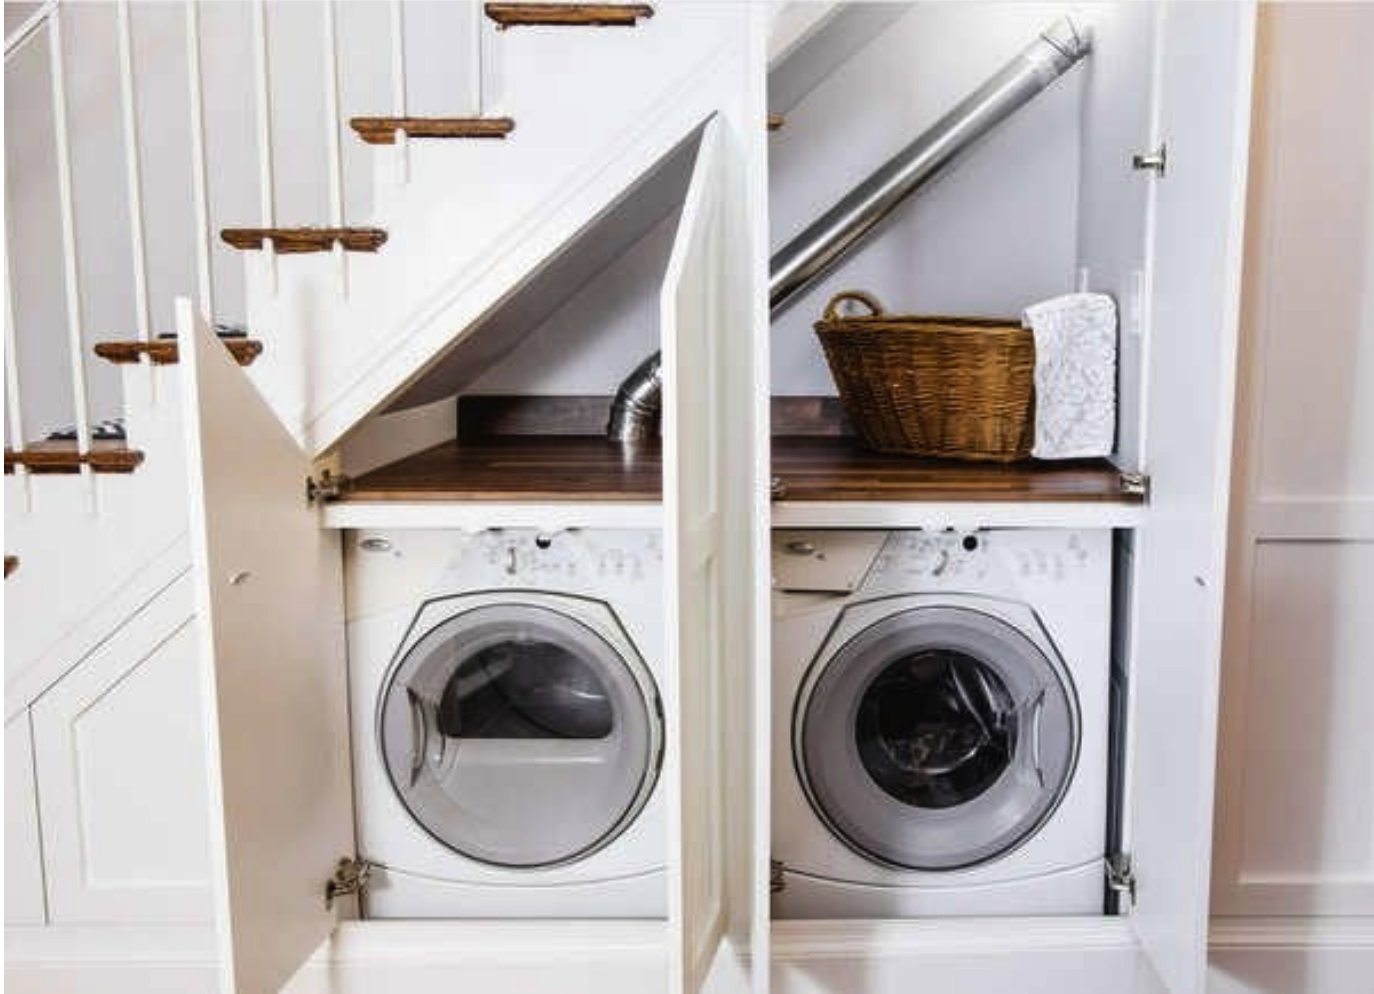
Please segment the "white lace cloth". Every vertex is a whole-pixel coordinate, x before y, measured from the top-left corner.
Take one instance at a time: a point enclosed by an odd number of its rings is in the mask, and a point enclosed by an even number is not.
[[[1023,313],[1023,325],[1033,332],[1036,354],[1035,375],[1036,405],[1033,456],[1044,460],[1107,456],[1113,451],[1116,420],[1116,367],[1117,313],[1113,299],[1103,294],[1077,293],[1053,298],[1028,307]]]

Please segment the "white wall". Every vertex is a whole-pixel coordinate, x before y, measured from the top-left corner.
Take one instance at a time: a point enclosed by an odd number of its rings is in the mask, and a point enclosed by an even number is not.
[[[1015,315],[1029,302],[1072,289],[1076,247],[1080,81],[1073,73],[1007,121],[952,169],[900,209],[879,237],[867,244],[774,322],[772,349],[773,391],[778,394],[835,393],[811,326],[831,294],[850,287],[871,290],[894,312]],[[1065,5],[1040,3],[919,4],[820,84],[788,114],[785,126],[770,139],[771,223],[774,251],[970,92],[1067,9]]]

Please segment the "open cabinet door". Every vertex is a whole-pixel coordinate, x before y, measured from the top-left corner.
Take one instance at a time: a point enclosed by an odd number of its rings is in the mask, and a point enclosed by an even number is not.
[[[1134,712],[1132,856],[1139,889],[1134,924],[1147,960],[1170,994],[1195,994],[1204,990],[1222,610],[1255,14],[1253,4],[1164,4],[1158,34],[1157,139],[1167,144],[1167,172],[1148,181],[1155,186],[1145,378],[1144,464],[1152,488],[1146,522],[1138,531],[1134,556],[1132,659]]]
[[[721,542],[720,415],[720,348],[718,248],[720,123],[715,117],[704,128],[665,276],[660,305],[664,394],[663,405],[666,639],[672,690],[667,702],[668,749],[665,761],[669,791],[669,990],[694,994],[703,987],[725,930],[723,767],[721,750],[722,570],[729,568]]]
[[[211,836],[221,983],[223,994],[266,994],[277,991],[334,928],[334,912],[325,909],[324,887],[339,856],[353,854],[340,552],[336,532],[323,530],[304,493],[309,466],[305,456],[189,301],[177,301],[178,336],[188,453],[190,523],[211,786]]]

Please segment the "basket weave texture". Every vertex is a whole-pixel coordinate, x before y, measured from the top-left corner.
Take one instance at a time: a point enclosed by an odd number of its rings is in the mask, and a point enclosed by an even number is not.
[[[1034,343],[1030,332],[1010,319],[888,315],[871,294],[848,290],[834,296],[815,325],[843,405],[863,444],[876,451],[979,461],[1009,462],[1028,458],[1033,440]],[[870,310],[868,315],[840,316],[839,305],[854,300]]]

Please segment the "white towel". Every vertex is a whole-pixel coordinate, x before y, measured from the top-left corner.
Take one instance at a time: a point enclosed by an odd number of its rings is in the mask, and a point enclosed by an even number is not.
[[[1032,456],[1042,459],[1062,459],[1107,456],[1113,451],[1116,419],[1116,366],[1117,314],[1113,299],[1103,294],[1073,293],[1037,303],[1023,311],[1023,325],[1033,332],[1036,355],[1034,380],[1036,393],[1035,434]]]

